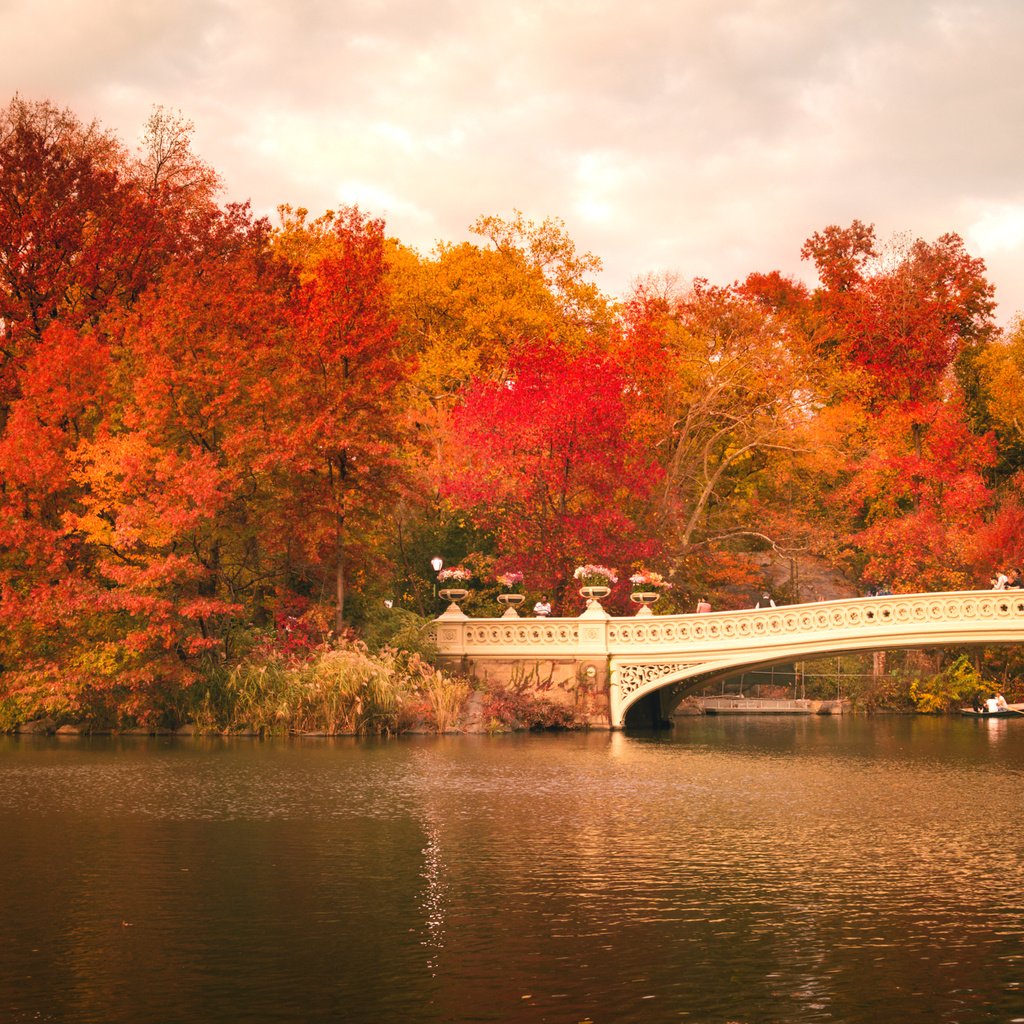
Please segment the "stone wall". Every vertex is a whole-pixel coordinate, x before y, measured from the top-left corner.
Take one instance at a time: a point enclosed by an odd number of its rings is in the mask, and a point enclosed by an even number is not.
[[[507,688],[553,702],[572,711],[579,726],[607,730],[609,726],[608,669],[607,658],[520,658],[489,656],[439,657],[439,667],[474,678],[484,690]]]

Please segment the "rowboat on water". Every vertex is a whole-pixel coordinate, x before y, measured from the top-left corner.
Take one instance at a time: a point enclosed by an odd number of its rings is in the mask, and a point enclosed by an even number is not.
[[[1016,704],[1008,704],[1004,707],[994,711],[982,710],[975,710],[969,707],[964,707],[960,709],[961,714],[970,717],[986,719],[995,718],[1024,718],[1024,703],[1018,703]]]

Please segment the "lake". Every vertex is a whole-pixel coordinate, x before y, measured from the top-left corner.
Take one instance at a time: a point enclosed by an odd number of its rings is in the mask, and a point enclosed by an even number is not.
[[[418,737],[386,741],[0,737],[0,1020],[98,1022],[581,1022],[928,1022],[1024,1021],[1024,834],[1024,722],[900,717],[707,718],[682,719],[671,733]]]

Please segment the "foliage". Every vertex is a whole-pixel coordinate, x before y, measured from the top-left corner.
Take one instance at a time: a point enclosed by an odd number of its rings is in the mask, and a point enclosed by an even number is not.
[[[573,573],[573,578],[580,586],[614,586],[618,581],[617,570],[603,566],[603,565],[588,564],[577,566]]]
[[[391,734],[425,716],[441,731],[448,731],[456,720],[469,689],[465,681],[451,678],[435,669],[417,654],[384,646],[374,655],[362,642],[345,640],[325,645],[307,657],[294,659],[269,649],[242,662],[221,679],[203,687],[193,687],[194,701],[188,712],[200,731],[221,733],[254,732],[264,736],[291,733],[346,734]]]
[[[934,677],[913,680],[910,686],[910,698],[917,710],[924,713],[945,712],[969,704],[975,694],[987,696],[996,692],[995,687],[984,681],[971,656],[963,653]]]
[[[463,680],[453,679],[438,671],[434,671],[426,676],[421,685],[425,700],[425,717],[434,727],[438,735],[451,731],[458,722],[464,705],[470,693],[470,685]]]
[[[383,609],[368,616],[362,623],[361,636],[370,651],[375,653],[385,648],[400,650],[429,662],[437,653],[432,633],[434,621],[402,608]]]
[[[650,570],[642,569],[628,577],[630,582],[637,590],[643,590],[652,591],[672,588],[672,584],[668,581],[659,573]]]
[[[521,347],[511,358],[504,381],[475,380],[467,389],[454,417],[450,446],[454,464],[445,481],[445,495],[466,510],[473,521],[492,530],[500,554],[521,566],[531,586],[561,597],[574,564],[587,554],[638,557],[650,554],[656,545],[642,526],[656,469],[628,429],[628,393],[622,373],[606,356],[595,352],[574,355],[550,341]]]
[[[551,729],[571,729],[578,725],[572,708],[529,691],[523,686],[508,685],[491,687],[485,696],[482,715],[491,723],[491,730],[496,732],[499,728],[536,730]]]
[[[395,731],[411,715],[444,730],[457,724],[462,685],[427,667],[437,582],[489,580],[464,606],[490,614],[497,587],[549,593],[560,607],[576,606],[573,583],[614,584],[617,577],[572,577],[585,560],[631,567],[631,585],[668,590],[662,607],[688,609],[704,593],[720,608],[736,604],[761,575],[760,554],[825,559],[859,586],[884,582],[906,591],[984,586],[993,565],[1024,563],[1024,327],[996,328],[993,287],[958,235],[881,242],[863,221],[816,231],[801,249],[819,278],[813,289],[770,269],[728,286],[647,276],[616,306],[592,282],[601,260],[578,250],[559,219],[483,216],[471,226],[474,242],[441,242],[425,257],[385,234],[384,222],[351,207],[319,214],[282,204],[277,227],[219,198],[220,179],[192,150],[192,125],[180,113],[154,108],[138,151],[54,104],[14,98],[0,113],[0,720],[41,713],[107,725],[172,723],[197,712],[212,729]],[[915,690],[920,706],[949,705],[966,677],[952,673]],[[561,710],[495,707],[495,718],[554,723]],[[451,566],[435,580],[428,567],[434,554]],[[615,590],[608,607],[625,610],[626,593]]]

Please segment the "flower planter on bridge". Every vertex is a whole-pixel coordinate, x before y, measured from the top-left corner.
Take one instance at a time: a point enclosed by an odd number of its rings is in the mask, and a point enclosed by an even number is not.
[[[640,606],[635,614],[638,616],[653,616],[653,611],[652,606],[658,601],[661,595],[656,592],[634,592],[630,594],[630,602]]]
[[[460,588],[447,588],[439,591],[439,596],[444,600],[451,602],[445,612],[444,615],[455,615],[466,617],[464,611],[463,613],[458,604],[467,597],[469,592],[468,589]]]
[[[525,596],[521,594],[511,593],[504,593],[498,595],[497,599],[498,603],[503,605],[506,609],[501,618],[519,618],[517,608],[525,601]]]

